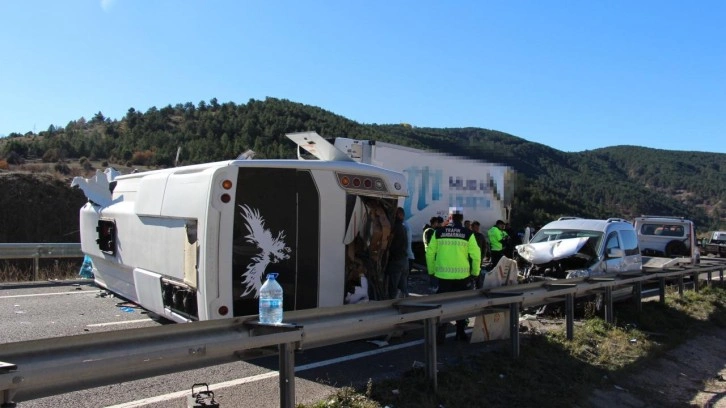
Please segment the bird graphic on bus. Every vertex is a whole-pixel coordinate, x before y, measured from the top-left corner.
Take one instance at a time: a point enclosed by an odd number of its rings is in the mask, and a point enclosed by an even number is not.
[[[249,233],[245,236],[245,240],[250,243],[254,244],[262,251],[251,258],[252,262],[247,265],[246,271],[242,274],[243,278],[244,292],[240,297],[244,297],[254,292],[254,297],[258,299],[260,289],[263,283],[266,269],[268,265],[280,262],[289,258],[291,250],[284,242],[286,236],[285,231],[278,232],[276,237],[273,236],[270,230],[265,228],[265,221],[258,209],[253,209],[246,205],[239,205],[241,211],[240,213],[245,221],[245,227]]]

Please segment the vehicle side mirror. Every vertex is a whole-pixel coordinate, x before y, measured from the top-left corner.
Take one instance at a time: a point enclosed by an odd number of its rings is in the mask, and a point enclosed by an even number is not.
[[[610,248],[607,254],[608,258],[621,258],[625,256],[625,255],[624,251],[620,248]]]

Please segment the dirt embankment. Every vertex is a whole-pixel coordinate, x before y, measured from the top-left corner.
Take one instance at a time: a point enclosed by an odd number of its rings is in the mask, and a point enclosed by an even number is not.
[[[616,385],[612,388],[595,390],[586,405],[596,408],[630,407],[726,407],[726,328],[714,328],[665,353],[662,357],[649,362],[635,372],[623,378],[613,379]]]
[[[0,242],[8,243],[15,242],[80,242],[79,229],[79,209],[87,202],[82,190],[70,187],[70,179],[61,179],[54,175],[43,173],[9,172],[0,172],[0,208]]]

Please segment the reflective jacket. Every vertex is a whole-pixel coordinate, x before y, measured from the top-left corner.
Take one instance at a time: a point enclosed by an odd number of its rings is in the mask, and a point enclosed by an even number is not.
[[[503,249],[502,241],[507,235],[507,233],[500,229],[496,226],[489,229],[487,234],[490,242],[490,247],[492,251],[502,251]]]
[[[476,276],[480,275],[481,252],[472,231],[465,228],[460,224],[451,224],[446,227],[436,229],[427,248],[426,257],[428,273],[440,279],[451,280],[457,280],[464,279],[470,276]]]

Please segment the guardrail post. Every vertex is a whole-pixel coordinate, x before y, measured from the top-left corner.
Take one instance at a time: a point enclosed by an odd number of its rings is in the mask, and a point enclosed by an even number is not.
[[[694,289],[696,293],[698,293],[700,289],[699,286],[698,273],[691,273],[691,277],[694,283]]]
[[[279,386],[280,408],[294,408],[295,404],[295,383],[294,360],[294,352],[298,342],[283,341],[278,343]],[[274,334],[280,334],[292,332],[300,332],[303,326],[292,323],[270,324],[257,321],[248,321],[244,323],[251,328],[250,337]]]
[[[724,271],[723,269],[720,269],[719,274],[719,278],[721,282],[722,284],[724,279],[724,277],[723,279]]]
[[[425,362],[425,373],[434,393],[438,393],[437,370],[437,356],[436,331],[438,318],[430,318],[424,320],[424,330]]]
[[[519,303],[510,303],[510,330],[511,346],[512,358],[518,358],[520,354],[519,341]]]
[[[614,316],[613,312],[614,310],[613,306],[612,287],[608,285],[605,289],[604,299],[605,305],[605,321],[609,323],[614,323]]]
[[[279,345],[279,377],[280,399],[280,408],[295,408],[295,384],[294,361],[294,357],[295,343],[284,343]]]
[[[440,318],[438,315],[422,319],[424,326],[424,341],[425,363],[425,372],[434,393],[438,392],[437,371],[437,354],[436,333]],[[420,304],[399,304],[396,306],[402,314],[413,312],[425,310],[441,309],[441,304],[429,304],[424,303]]]
[[[641,281],[634,283],[634,297],[633,295],[636,310],[638,313],[642,312],[642,281]]]
[[[682,297],[684,293],[684,279],[683,275],[679,275],[678,278],[678,290],[679,296],[681,296]]]
[[[566,294],[565,297],[566,322],[566,334],[567,340],[573,340],[574,336],[574,294]]]
[[[31,280],[33,281],[37,281],[38,279],[39,266],[40,252],[40,248],[37,255],[33,257],[33,267]]]
[[[659,301],[661,304],[665,304],[665,277],[660,277],[659,280]]]
[[[712,272],[710,269],[707,274],[707,283],[708,287],[712,287]]]

